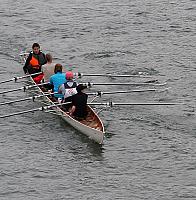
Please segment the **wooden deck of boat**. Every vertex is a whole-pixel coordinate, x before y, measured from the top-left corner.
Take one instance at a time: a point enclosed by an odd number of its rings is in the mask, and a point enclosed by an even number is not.
[[[87,107],[87,111],[88,113],[86,118],[82,120],[78,120],[74,118],[72,118],[87,126],[98,130],[103,132],[103,128],[102,124],[99,119],[88,105]],[[67,115],[68,113],[65,107],[63,106],[60,107],[62,111],[64,111]],[[51,97],[48,97],[51,101],[55,103],[56,102],[57,102],[55,98]],[[41,87],[41,88],[43,92],[47,92],[47,90],[43,87]]]
[[[96,115],[91,111],[89,107],[88,106],[87,112],[88,110],[88,114],[85,120],[81,120],[80,122],[85,125],[98,130],[103,131],[103,129],[102,125]]]

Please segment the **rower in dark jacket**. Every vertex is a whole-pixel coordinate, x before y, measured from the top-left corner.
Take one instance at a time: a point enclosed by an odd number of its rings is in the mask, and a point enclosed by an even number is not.
[[[72,96],[72,107],[70,113],[72,116],[79,120],[82,120],[86,118],[87,114],[87,103],[88,95],[82,91],[88,87],[81,85],[83,84],[79,84],[76,88],[76,89],[78,93]]]
[[[34,43],[32,46],[32,50],[34,51],[30,52],[30,53],[23,68],[25,74],[29,73],[30,74],[38,73],[41,72],[41,66],[47,63],[46,62],[45,54],[40,51],[40,45],[38,43]],[[36,83],[40,83],[43,77],[43,72],[42,74],[34,75],[33,78]]]

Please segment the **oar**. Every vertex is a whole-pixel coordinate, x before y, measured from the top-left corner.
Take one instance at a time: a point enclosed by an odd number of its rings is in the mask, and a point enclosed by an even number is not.
[[[27,89],[34,88],[32,87],[40,86],[48,84],[48,82],[44,83],[33,85],[24,86],[19,88],[8,90],[0,92],[0,94],[3,94],[16,91],[23,90],[25,91]]]
[[[128,93],[132,93],[137,92],[135,93],[144,92],[156,92],[154,91],[162,92],[167,90],[170,88],[160,89],[156,89],[152,88],[154,89],[150,89],[136,90],[132,90],[118,91],[104,92],[100,91],[89,93],[86,94],[91,95],[101,96],[107,94],[113,94]]]
[[[64,102],[66,103],[56,104],[51,105],[47,106],[44,106],[37,108],[24,111],[14,113],[1,116],[0,117],[0,118],[4,118],[12,116],[14,116],[27,113],[38,111],[44,111],[54,107],[57,107],[63,105],[69,104],[72,102]]]
[[[96,77],[94,76],[103,77],[108,77],[115,78],[119,77],[120,78],[131,77],[146,78],[152,78],[152,76],[142,75],[125,74],[106,74],[108,73],[104,74],[86,74],[78,72],[79,73],[74,73],[74,75],[80,78],[85,76],[89,76]]]
[[[44,72],[37,72],[39,73],[30,74],[19,77],[14,77],[10,79],[6,80],[0,82],[0,84],[9,82],[13,81],[17,82],[16,81],[20,79],[27,78],[34,75],[38,75]]]
[[[145,106],[147,105],[151,106],[155,105],[157,106],[161,106],[165,105],[163,106],[176,105],[185,105],[182,103],[161,103],[157,102],[141,103],[125,103],[121,102],[123,103],[108,102],[103,102],[99,103],[99,102],[97,103],[90,103],[87,105],[96,105],[107,106],[111,107],[116,106],[134,106],[134,105],[138,106],[145,105]]]
[[[21,99],[19,99],[11,101],[0,103],[0,105],[12,104],[13,103],[25,101],[29,100],[33,100],[33,101],[38,98],[46,96],[49,96],[54,94],[57,93],[57,92],[53,93],[46,93],[42,95],[39,95],[25,98]]]
[[[29,55],[29,53],[27,52],[22,52],[18,55],[23,56]]]
[[[150,86],[163,86],[167,84],[166,82],[164,83],[154,83],[148,82],[144,83],[146,82],[138,83],[133,83],[129,82],[123,83],[92,83],[89,82],[85,83],[79,83],[82,84],[85,86],[91,87],[93,86],[108,85],[112,86],[113,84],[113,86],[116,85],[122,85],[126,86],[124,85],[128,86],[130,85],[141,86],[139,85],[143,86],[147,86],[145,85]]]
[[[115,106],[129,106],[138,105],[136,106],[145,105],[151,105],[149,106],[155,105],[159,106],[166,105],[185,105],[181,103],[152,103],[154,102],[146,103],[121,103],[107,102],[103,102],[101,103],[88,103],[88,105],[99,105],[112,107]],[[64,102],[66,103],[55,104],[47,106],[43,106],[38,108],[28,110],[15,113],[5,115],[1,116],[0,117],[0,118],[4,118],[17,115],[23,114],[31,112],[40,111],[44,111],[53,107],[56,107],[72,103],[70,102]]]

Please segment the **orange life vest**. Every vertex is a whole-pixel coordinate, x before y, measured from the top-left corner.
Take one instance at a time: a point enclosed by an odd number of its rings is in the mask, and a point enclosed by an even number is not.
[[[30,65],[33,67],[31,68],[38,69],[40,68],[39,60],[38,62],[37,58],[33,57],[35,56],[33,54],[32,57],[30,61]]]

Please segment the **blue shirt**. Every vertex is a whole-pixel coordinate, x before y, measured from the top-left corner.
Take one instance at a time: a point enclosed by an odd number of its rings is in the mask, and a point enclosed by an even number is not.
[[[66,81],[65,73],[57,72],[57,73],[51,76],[50,79],[50,85],[51,83],[54,87],[54,92],[58,92],[58,90],[59,86],[65,83]],[[57,98],[63,98],[63,94],[55,94],[53,95]]]

